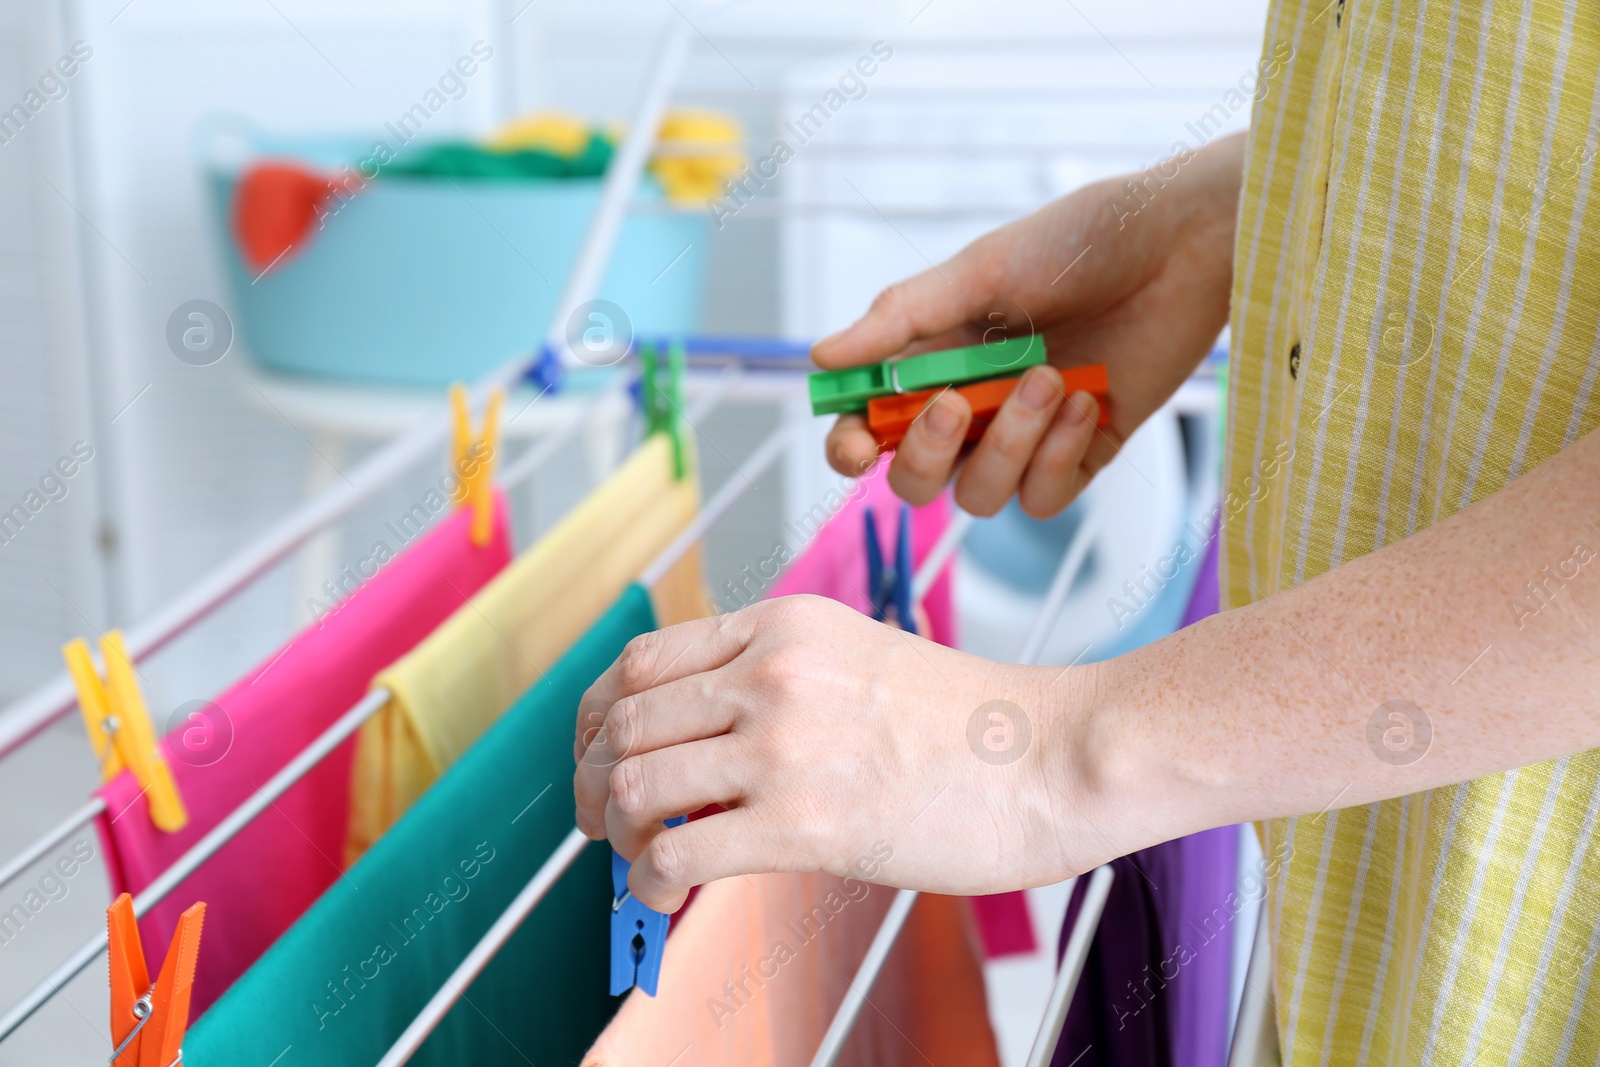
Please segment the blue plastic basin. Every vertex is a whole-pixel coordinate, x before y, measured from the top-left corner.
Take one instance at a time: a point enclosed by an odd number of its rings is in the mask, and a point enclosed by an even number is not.
[[[230,220],[237,174],[233,169],[213,165],[207,174],[222,234],[238,334],[250,356],[271,371],[386,384],[433,385],[474,378],[541,341],[598,201],[600,180],[501,182],[381,176],[333,211],[307,245],[259,278],[249,271],[232,238]],[[681,336],[697,329],[701,307],[710,219],[702,209],[637,211],[626,220],[598,295],[624,309],[636,334]],[[328,165],[365,156],[358,142],[276,142],[263,154]],[[663,202],[661,188],[646,180],[636,203]]]

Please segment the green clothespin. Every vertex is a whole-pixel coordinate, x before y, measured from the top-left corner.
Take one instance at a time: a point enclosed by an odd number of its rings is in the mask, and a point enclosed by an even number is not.
[[[640,397],[642,410],[645,420],[645,432],[647,436],[658,431],[661,427],[661,398],[659,393],[657,377],[658,365],[655,345],[651,342],[642,342],[640,350]]]
[[[688,429],[682,414],[685,403],[684,380],[686,353],[683,343],[674,341],[669,347],[666,363],[666,383],[660,381],[661,367],[655,344],[648,342],[642,343],[640,352],[642,385],[641,394],[646,420],[646,434],[660,432],[670,434],[673,442],[675,477],[680,480],[686,476],[688,461]]]
[[[686,368],[686,347],[680,339],[669,346],[668,369],[667,415],[665,427],[672,435],[674,454],[674,472],[676,480],[683,481],[687,472],[690,428],[683,414],[686,403],[684,380]]]
[[[817,415],[864,411],[872,398],[1019,374],[1031,366],[1044,363],[1047,356],[1042,338],[1032,335],[996,342],[946,350],[860,367],[811,373],[808,384],[813,411]]]

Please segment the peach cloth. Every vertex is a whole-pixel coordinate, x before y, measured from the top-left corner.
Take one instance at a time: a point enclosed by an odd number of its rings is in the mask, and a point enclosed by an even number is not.
[[[825,874],[775,874],[728,879],[704,886],[693,906],[677,917],[664,959],[659,995],[651,999],[635,989],[581,1063],[586,1067],[621,1067],[668,1062],[733,1067],[804,1067],[809,1064],[894,896],[893,889]],[[974,1067],[998,1067],[999,1061],[986,1009],[985,989],[965,900],[925,895],[918,901],[838,1061],[846,1067],[925,1067],[929,1062]]]

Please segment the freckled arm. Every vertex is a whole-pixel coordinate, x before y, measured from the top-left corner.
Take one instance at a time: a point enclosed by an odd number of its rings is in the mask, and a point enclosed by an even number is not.
[[[1126,812],[1149,825],[1128,828],[1151,842],[1214,825],[1321,811],[1400,796],[1600,747],[1600,431],[1590,433],[1512,484],[1428,529],[1249,606],[1223,613],[1126,656],[1096,666],[1086,745],[1071,769],[1108,797],[1156,796]]]

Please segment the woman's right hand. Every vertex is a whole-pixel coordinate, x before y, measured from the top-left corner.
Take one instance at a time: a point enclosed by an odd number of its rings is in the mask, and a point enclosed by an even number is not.
[[[1060,376],[1047,368],[1032,368],[974,447],[963,447],[971,409],[957,393],[947,390],[912,424],[889,469],[890,486],[903,498],[920,505],[940,493],[965,455],[956,484],[956,503],[977,516],[993,515],[1016,493],[1025,512],[1043,518],[1064,509],[1141,423],[1167,400],[1210,350],[1227,319],[1238,196],[1242,173],[1243,137],[1237,134],[1147,171],[1085,187],[976,241],[945,263],[885,290],[856,324],[815,344],[814,362],[829,370],[1026,333],[1041,334],[1054,367],[1105,363],[1111,399],[1110,426],[1096,429],[1098,409],[1087,392],[1064,397]],[[828,437],[828,460],[842,474],[859,475],[879,452],[862,415],[842,415]]]

